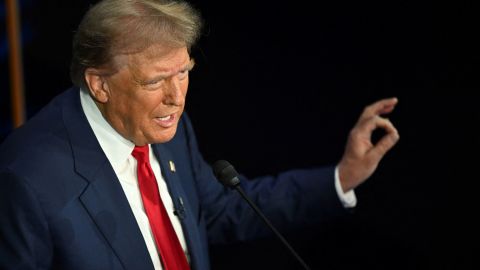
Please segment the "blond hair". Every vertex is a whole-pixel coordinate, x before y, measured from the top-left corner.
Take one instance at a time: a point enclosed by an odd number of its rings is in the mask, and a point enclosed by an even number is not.
[[[90,67],[114,67],[113,57],[120,54],[140,52],[152,45],[158,43],[174,47],[181,47],[185,46],[190,50],[199,37],[202,23],[200,15],[194,8],[184,1],[156,0],[104,0],[91,7],[82,20],[74,37],[73,42],[72,60],[70,74],[73,83],[82,88],[87,89],[84,74],[86,69]]]

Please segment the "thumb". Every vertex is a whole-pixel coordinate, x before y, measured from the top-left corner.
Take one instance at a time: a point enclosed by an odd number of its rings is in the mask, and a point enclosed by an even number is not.
[[[373,148],[371,148],[368,154],[373,159],[377,162],[379,162],[386,153],[398,142],[399,138],[399,134],[395,131],[387,134],[378,141],[376,145],[375,144]]]

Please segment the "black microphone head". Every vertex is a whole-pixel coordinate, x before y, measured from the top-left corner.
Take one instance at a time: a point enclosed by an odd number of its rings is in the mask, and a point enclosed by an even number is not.
[[[234,188],[240,184],[240,178],[239,180],[238,174],[235,169],[228,161],[222,160],[217,160],[213,165],[213,171],[216,177],[221,183],[227,187]]]

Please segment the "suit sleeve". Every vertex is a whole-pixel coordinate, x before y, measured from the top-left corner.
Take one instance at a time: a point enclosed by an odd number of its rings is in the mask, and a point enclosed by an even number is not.
[[[310,169],[294,170],[281,173],[277,175],[267,176],[251,179],[241,176],[241,186],[249,196],[279,230],[284,232],[293,229],[297,229],[307,225],[319,224],[323,221],[347,214],[340,201],[334,187],[334,166]],[[256,215],[246,202],[235,191],[225,188],[216,181],[211,169],[202,156],[199,150],[190,121],[185,117],[186,132],[200,201],[206,222],[209,241],[213,244],[219,244],[234,241],[244,241],[270,235],[270,231]]]
[[[51,269],[52,247],[48,225],[36,196],[24,180],[16,176],[11,172],[0,172],[0,269]]]

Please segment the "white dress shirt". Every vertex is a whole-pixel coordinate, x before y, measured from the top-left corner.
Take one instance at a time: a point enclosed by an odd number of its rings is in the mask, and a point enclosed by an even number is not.
[[[104,118],[93,100],[86,91],[81,90],[80,95],[82,108],[93,131],[103,151],[107,157],[115,172],[119,180],[144,239],[147,248],[153,263],[155,270],[163,270],[153,235],[150,226],[148,218],[144,209],[138,184],[137,177],[137,161],[131,154],[135,146],[132,142],[126,139],[116,132]],[[157,181],[160,195],[182,247],[189,261],[188,252],[185,239],[179,218],[173,214],[174,206],[165,181],[162,175],[160,166],[149,144],[150,150],[150,162]]]
[[[340,200],[345,208],[352,208],[356,206],[357,202],[356,196],[353,189],[345,193],[342,188],[340,182],[338,165],[335,169],[335,187]]]
[[[81,105],[88,121],[101,147],[113,168],[117,176],[124,191],[141,232],[153,263],[156,270],[163,270],[160,260],[155,242],[150,226],[148,218],[144,209],[138,184],[136,171],[137,165],[137,161],[131,154],[135,146],[134,143],[124,138],[117,131],[116,132],[104,118],[93,100],[87,92],[82,90],[80,93]],[[174,209],[172,199],[170,195],[165,181],[162,175],[160,166],[149,144],[150,152],[150,163],[158,184],[160,195],[182,247],[189,261],[189,256],[184,235],[178,217],[173,213]],[[335,188],[340,200],[345,208],[356,207],[357,200],[353,190],[348,192],[344,193],[341,186],[339,178],[338,165],[335,169]]]

